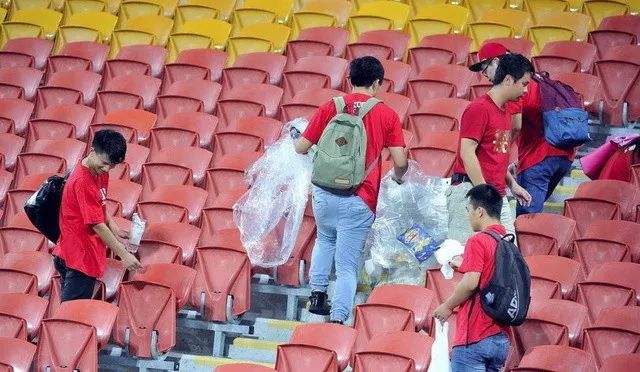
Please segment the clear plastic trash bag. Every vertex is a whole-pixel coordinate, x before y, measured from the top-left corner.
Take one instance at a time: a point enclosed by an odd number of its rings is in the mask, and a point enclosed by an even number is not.
[[[240,231],[240,237],[252,264],[264,267],[273,267],[284,264],[288,259],[295,245],[310,191],[312,166],[312,156],[296,154],[295,149],[295,141],[292,137],[292,128],[297,128],[301,133],[308,123],[306,119],[299,118],[285,124],[280,139],[268,148],[262,157],[255,162],[246,172],[246,179],[250,186],[249,190],[235,203],[233,213],[234,221]]]

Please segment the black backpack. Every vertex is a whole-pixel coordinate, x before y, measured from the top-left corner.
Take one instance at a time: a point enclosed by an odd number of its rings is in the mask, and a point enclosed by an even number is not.
[[[515,237],[510,234],[503,237],[492,231],[483,231],[497,240],[494,275],[488,285],[480,290],[480,302],[485,313],[499,324],[518,326],[525,321],[530,303],[531,276],[528,267],[514,241]]]
[[[59,218],[62,197],[64,186],[69,175],[68,173],[65,177],[54,175],[49,177],[25,204],[24,209],[29,219],[36,228],[49,240],[55,243],[58,241],[60,235]]]

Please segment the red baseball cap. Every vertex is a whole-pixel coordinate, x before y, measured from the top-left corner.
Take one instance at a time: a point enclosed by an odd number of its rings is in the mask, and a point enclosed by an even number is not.
[[[489,42],[482,45],[478,53],[479,62],[474,64],[469,67],[470,71],[479,72],[482,70],[482,66],[485,62],[494,58],[502,56],[507,54],[510,52],[501,44],[493,42]]]

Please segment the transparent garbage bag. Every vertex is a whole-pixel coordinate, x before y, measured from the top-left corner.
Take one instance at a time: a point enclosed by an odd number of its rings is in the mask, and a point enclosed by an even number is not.
[[[284,127],[279,140],[270,146],[265,152],[246,172],[246,179],[251,188],[234,204],[233,218],[240,231],[240,237],[252,264],[264,267],[273,267],[284,264],[289,257],[294,247],[302,221],[310,191],[312,166],[312,156],[296,154],[294,134],[303,132],[308,123],[306,119],[299,118],[287,123]]]

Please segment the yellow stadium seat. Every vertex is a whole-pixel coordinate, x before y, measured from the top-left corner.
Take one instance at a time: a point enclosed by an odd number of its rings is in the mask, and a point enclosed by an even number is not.
[[[79,13],[92,12],[101,12],[108,11],[107,5],[104,1],[100,0],[65,0],[64,3],[64,17],[65,17],[63,22],[67,20],[70,15]]]
[[[178,0],[145,0],[151,2],[156,3],[161,6],[164,10],[164,16],[168,17],[173,18],[175,11],[176,8],[178,4]]]
[[[569,4],[569,10],[572,11],[577,12],[581,12],[583,8],[583,6],[584,0],[567,0]]]
[[[154,45],[155,41],[155,36],[151,33],[137,30],[127,29],[120,29],[113,32],[110,44],[110,53],[109,55],[111,59],[116,57],[121,48],[132,45]]]
[[[591,25],[591,21],[590,17],[584,14],[572,12],[563,12],[559,13],[549,13],[541,16],[535,26],[553,26],[566,28],[572,30],[575,34],[575,39],[579,41],[586,40]]]
[[[167,42],[173,26],[173,20],[163,16],[144,16],[131,19],[126,23],[125,28],[145,32],[155,36],[154,44],[160,46],[165,46]]]
[[[232,27],[229,23],[216,19],[200,19],[186,22],[177,29],[178,33],[195,34],[207,36],[212,39],[214,47],[221,50],[225,48],[231,32]]]
[[[485,13],[480,22],[485,22],[501,24],[511,27],[516,38],[526,37],[528,27],[532,24],[530,15],[526,12],[514,9],[500,9],[496,10],[492,10]]]
[[[471,14],[470,19],[472,21],[476,21],[480,20],[487,11],[501,9],[508,7],[508,0],[465,0],[464,2],[466,7],[469,9]]]
[[[114,14],[114,15],[118,13],[122,2],[122,0],[105,0],[105,1],[107,4],[107,8],[109,13]]]
[[[214,19],[218,18],[218,10],[214,8],[200,5],[182,5],[177,7],[174,17],[174,30],[177,30],[179,26],[186,22],[201,19]]]
[[[51,0],[11,0],[7,3],[9,3],[9,12],[10,18],[16,10],[27,9],[39,8],[46,9],[51,8],[52,3]]]
[[[257,52],[266,52],[283,53],[291,32],[290,28],[286,26],[278,24],[261,24],[244,27],[236,36],[230,38],[227,48],[227,52],[229,56],[227,63],[228,66],[232,66],[237,56],[243,54]]]
[[[623,2],[627,4],[629,7],[629,13],[632,15],[639,15],[640,13],[640,0],[624,0]]]
[[[467,25],[468,35],[473,41],[471,48],[471,51],[476,51],[479,49],[483,42],[489,39],[497,38],[514,37],[514,30],[508,25],[499,23],[483,22],[474,22]]]
[[[292,20],[292,39],[296,39],[299,35],[300,31],[308,28],[319,27],[336,27],[336,17],[330,14],[314,12],[309,12],[303,11],[294,13]]]
[[[0,21],[4,22],[5,19],[7,14],[7,9],[5,8],[0,8]]]
[[[230,38],[226,51],[228,53],[227,66],[233,66],[236,58],[240,55],[249,53],[264,52],[270,52],[273,48],[273,43],[266,39],[255,37],[235,36]]]
[[[533,24],[537,24],[539,18],[549,13],[564,12],[569,10],[570,5],[567,1],[561,0],[524,0],[523,6],[523,10],[528,12],[531,16]]]
[[[78,26],[85,27],[97,30],[100,32],[100,36],[102,40],[106,41],[110,40],[111,34],[115,28],[118,18],[111,14],[104,12],[91,12],[89,13],[84,13],[74,14],[70,16],[66,24],[69,26]]]
[[[377,1],[363,4],[355,15],[350,17],[348,22],[351,35],[351,41],[354,42],[358,39],[359,35],[365,32],[375,30],[403,30],[408,22],[409,16],[411,9],[409,5],[393,1]]]
[[[62,19],[62,13],[50,9],[36,8],[32,8],[28,9],[21,9],[14,12],[11,17],[11,21],[16,22],[22,22],[34,24],[41,26],[45,37],[48,39],[53,39]]]
[[[163,15],[164,11],[161,5],[156,3],[142,0],[137,1],[126,1],[121,4],[120,9],[118,16],[118,28],[122,28],[125,24],[126,26],[128,20],[134,18],[144,16],[156,16]]]
[[[609,16],[624,15],[629,14],[629,5],[622,3],[624,2],[595,0],[584,1],[584,13],[591,17],[591,23],[592,27],[597,29],[603,19]]]
[[[6,41],[18,38],[28,38],[26,37],[38,38],[43,36],[43,32],[42,28],[38,25],[28,23],[18,22],[6,22],[0,25],[1,32],[0,39],[0,47],[4,46]]]
[[[414,15],[419,13],[421,12],[423,8],[434,5],[440,5],[447,4],[449,0],[413,0],[408,2],[412,7],[412,11]]]
[[[278,23],[287,24],[291,15],[293,7],[293,0],[276,0],[278,1],[270,0],[244,0],[242,3],[242,8],[264,9],[276,14]]]
[[[336,22],[337,27],[345,27],[349,16],[353,9],[353,3],[347,0],[308,0],[298,9],[297,13],[316,13],[335,16]]]
[[[61,26],[58,31],[54,45],[54,53],[56,53],[61,49],[64,44],[69,42],[84,41],[101,42],[102,39],[100,31],[89,27],[79,26]]]
[[[230,20],[233,11],[236,5],[237,0],[186,0],[180,3],[186,5],[199,5],[208,7],[212,7],[218,11],[218,18],[226,21]]]
[[[213,40],[207,36],[203,35],[183,33],[175,33],[170,36],[167,46],[168,50],[168,63],[174,62],[180,52],[184,50],[206,48],[213,48],[214,46]]]
[[[267,9],[247,8],[238,8],[234,10],[232,22],[233,25],[232,34],[237,35],[241,29],[251,25],[267,23],[275,23],[277,19],[277,14]]]
[[[432,5],[423,7],[421,11],[413,19],[409,21],[408,29],[411,36],[411,45],[414,46],[418,44],[423,37],[431,35],[450,33],[463,33],[465,29],[467,21],[469,17],[469,10],[461,6],[446,4],[440,5]]]

